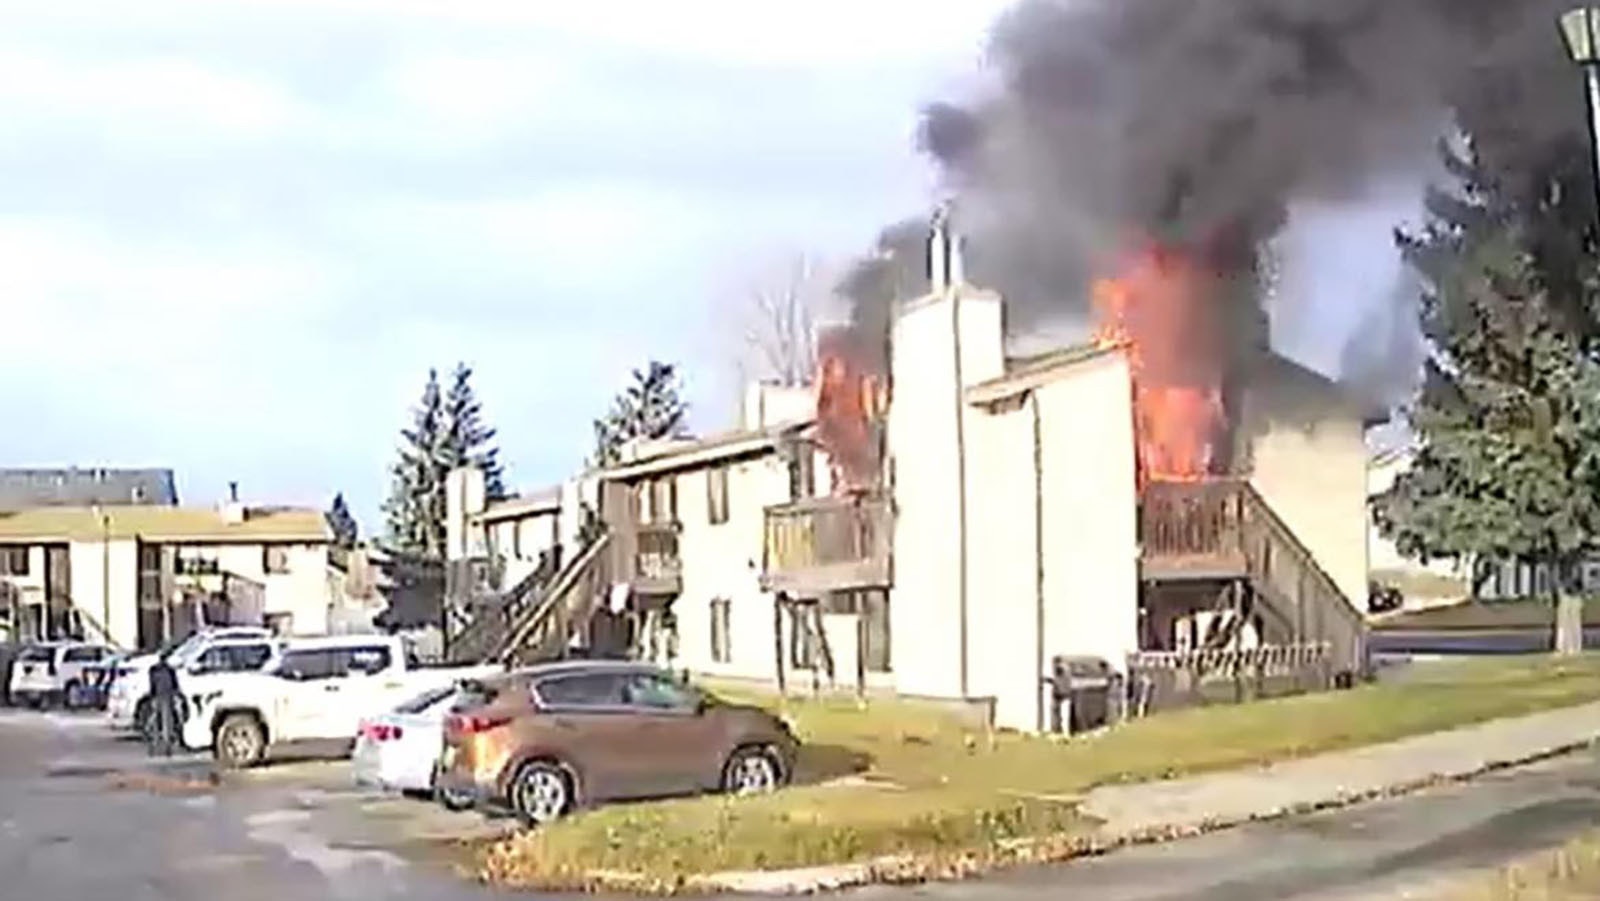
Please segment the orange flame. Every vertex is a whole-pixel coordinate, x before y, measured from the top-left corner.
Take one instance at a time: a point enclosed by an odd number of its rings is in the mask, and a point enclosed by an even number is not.
[[[876,371],[848,328],[824,330],[818,337],[818,363],[816,412],[818,439],[826,452],[832,475],[833,493],[842,495],[868,492],[876,487],[880,478],[879,440],[875,424],[881,422],[887,409],[886,380]]]
[[[1140,486],[1152,480],[1195,481],[1212,474],[1223,461],[1218,451],[1224,421],[1219,356],[1208,312],[1205,274],[1187,258],[1167,248],[1153,247],[1132,257],[1119,276],[1098,280],[1091,291],[1098,322],[1094,340],[1099,346],[1123,348],[1128,356],[1133,379],[1136,452]]]

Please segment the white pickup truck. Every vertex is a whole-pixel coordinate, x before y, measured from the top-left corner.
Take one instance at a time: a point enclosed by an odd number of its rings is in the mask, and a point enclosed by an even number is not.
[[[279,639],[274,638],[269,630],[260,627],[232,626],[205,629],[192,634],[166,652],[170,663],[178,672],[181,680],[188,676],[259,668],[275,655]],[[107,721],[114,730],[145,732],[149,713],[149,672],[162,652],[136,656],[122,662],[117,667],[107,696]]]
[[[497,665],[454,667],[420,666],[410,660],[401,638],[382,635],[349,635],[288,640],[277,660],[258,672],[238,672],[215,677],[201,694],[190,696],[182,731],[183,745],[192,749],[211,748],[218,763],[227,767],[247,767],[262,761],[269,749],[306,742],[355,741],[363,717],[380,713],[431,688],[445,686],[462,679],[479,678],[501,671]]]

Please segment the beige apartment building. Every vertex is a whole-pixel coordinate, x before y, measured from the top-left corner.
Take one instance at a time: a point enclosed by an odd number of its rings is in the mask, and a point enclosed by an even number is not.
[[[1325,378],[1264,350],[1244,377],[1232,436],[1240,469],[1227,479],[1141,486],[1136,474],[1132,368],[1124,349],[1083,345],[1025,358],[1006,354],[1003,298],[963,282],[948,236],[935,236],[933,289],[900,309],[894,321],[881,408],[870,379],[838,391],[827,368],[813,389],[752,388],[739,431],[713,437],[632,447],[620,464],[586,473],[535,497],[485,504],[480,473],[463,470],[451,477],[450,557],[498,576],[479,580],[486,595],[505,597],[523,579],[548,586],[550,615],[573,626],[542,632],[512,629],[513,643],[538,633],[544,642],[584,641],[595,616],[628,620],[627,651],[697,672],[801,687],[834,686],[978,705],[998,727],[1050,729],[1056,700],[1047,677],[1067,658],[1093,658],[1126,676],[1134,665],[1161,667],[1186,655],[1282,650],[1276,659],[1314,657],[1330,676],[1353,677],[1365,668],[1367,451],[1362,437],[1372,417]],[[556,561],[541,584],[534,550],[582,548],[579,526],[587,512],[605,523],[604,551],[584,560],[590,576],[566,578],[577,557]],[[861,449],[844,444],[882,434],[868,479],[842,476]],[[839,409],[880,422],[882,433],[838,426]],[[860,408],[838,403],[859,393]]]
[[[20,639],[80,638],[105,642],[119,648],[151,648],[204,623],[265,624],[287,633],[318,633],[327,630],[329,613],[328,552],[331,536],[320,510],[251,506],[234,502],[215,508],[144,505],[43,506],[0,513],[0,607]]]

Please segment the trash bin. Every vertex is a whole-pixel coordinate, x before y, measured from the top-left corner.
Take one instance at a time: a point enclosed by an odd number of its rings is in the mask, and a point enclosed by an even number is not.
[[[1121,720],[1124,679],[1104,658],[1074,655],[1053,657],[1051,674],[1045,680],[1051,685],[1053,699],[1051,721],[1051,731],[1075,734],[1110,725]]]

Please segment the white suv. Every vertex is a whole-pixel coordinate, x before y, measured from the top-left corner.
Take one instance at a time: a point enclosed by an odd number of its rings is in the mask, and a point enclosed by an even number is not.
[[[68,697],[83,685],[85,669],[113,655],[112,649],[99,645],[75,642],[33,644],[20,652],[13,665],[9,687],[9,695],[14,703],[39,709],[55,705],[64,706]]]

